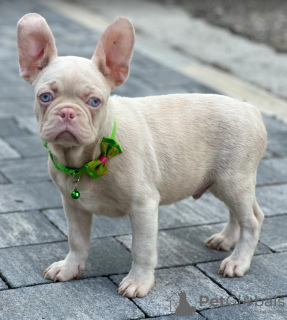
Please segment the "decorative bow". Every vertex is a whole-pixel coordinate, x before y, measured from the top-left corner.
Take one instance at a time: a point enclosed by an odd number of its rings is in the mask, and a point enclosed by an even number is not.
[[[49,151],[50,157],[55,167],[60,170],[67,174],[72,175],[70,176],[76,177],[80,176],[85,173],[89,174],[93,178],[98,178],[107,173],[108,171],[107,163],[108,159],[112,158],[123,152],[120,145],[114,138],[104,137],[101,143],[101,156],[98,158],[89,162],[82,167],[74,169],[75,168],[69,168],[55,162],[54,158],[50,150]],[[44,146],[48,148],[47,142],[43,142]]]
[[[104,137],[101,143],[101,155],[99,158],[88,163],[84,166],[85,170],[90,176],[94,178],[98,178],[107,173],[108,172],[107,161],[112,158],[121,153],[122,153],[122,149],[117,141],[111,138]],[[75,177],[79,174],[75,173]]]

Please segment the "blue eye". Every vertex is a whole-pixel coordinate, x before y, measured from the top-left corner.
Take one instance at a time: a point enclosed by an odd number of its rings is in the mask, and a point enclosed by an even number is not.
[[[46,103],[52,101],[52,99],[53,99],[51,94],[49,93],[44,93],[39,96],[41,97],[39,97],[42,102]]]
[[[101,100],[95,97],[93,97],[89,99],[88,104],[93,107],[97,107],[101,104]]]

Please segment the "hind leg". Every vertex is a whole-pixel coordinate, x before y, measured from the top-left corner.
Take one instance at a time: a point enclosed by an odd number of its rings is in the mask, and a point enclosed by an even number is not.
[[[219,250],[227,251],[235,247],[235,246],[239,239],[240,233],[240,227],[238,222],[234,214],[230,211],[229,214],[229,220],[227,224],[221,232],[213,235],[205,241],[205,245],[214,249]]]
[[[219,268],[218,272],[221,273],[226,277],[239,277],[244,275],[249,270],[252,257],[256,246],[258,242],[259,235],[264,216],[255,199],[255,188],[252,180],[250,184],[246,183],[243,184],[241,179],[241,185],[240,187],[233,185],[227,188],[227,192],[222,192],[221,194],[225,203],[234,215],[240,227],[240,231],[239,240],[234,250],[230,256],[223,260]],[[226,184],[225,188],[229,186]]]
[[[264,216],[255,199],[255,175],[251,174],[248,177],[246,174],[235,176],[233,171],[233,174],[227,174],[219,179],[214,190],[211,190],[214,195],[224,202],[229,209],[230,215],[229,221],[227,225],[221,233],[213,236],[207,240],[207,244],[213,247],[217,246],[226,248],[231,247],[237,242],[234,250],[230,256],[223,260],[219,268],[218,272],[227,277],[243,276],[249,269],[250,265],[259,236],[260,231]],[[223,246],[220,244],[222,239]]]

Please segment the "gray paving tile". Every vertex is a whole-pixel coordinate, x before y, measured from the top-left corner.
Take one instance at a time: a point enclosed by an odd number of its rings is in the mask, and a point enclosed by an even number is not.
[[[26,212],[16,213],[0,214],[0,248],[30,244],[38,243],[51,242],[60,240],[64,240],[67,238],[59,231],[39,212],[35,211],[36,212]]]
[[[33,136],[35,135],[31,136],[15,137],[6,138],[6,139],[19,153],[25,157],[30,158],[28,157],[41,156],[48,155],[47,149],[43,146],[43,142],[39,136]]]
[[[275,158],[271,159],[265,159],[261,161],[258,168],[257,179],[257,185],[271,184],[286,183],[287,183],[287,158]]]
[[[270,150],[266,149],[264,155],[264,159],[266,159],[273,158],[273,154]]]
[[[137,298],[131,299],[150,317],[164,315],[168,315],[174,311],[170,312],[170,304],[169,300],[171,299],[173,306],[178,303],[178,293],[183,291],[186,292],[186,297],[189,304],[199,310],[203,309],[200,305],[200,297],[203,296],[214,297],[221,296],[225,298],[228,297],[227,293],[208,278],[193,266],[189,266],[185,267],[156,270],[155,275],[155,286],[145,298]],[[111,278],[117,285],[122,280],[123,276],[112,276]]]
[[[282,184],[284,185],[268,186],[260,187],[256,188],[256,195],[258,203],[262,210],[265,215],[268,216],[287,213],[287,184]]]
[[[242,278],[225,278],[217,273],[217,269],[218,265],[214,262],[196,265],[209,276],[230,292],[237,297],[240,295],[243,296],[250,296],[254,298],[256,296],[260,299],[271,299],[276,297],[274,296],[287,296],[287,288],[285,284],[287,283],[287,276],[285,266],[287,262],[287,253],[276,253],[263,255],[253,257],[250,270]]]
[[[38,182],[36,183],[18,184],[14,184],[0,185],[0,192],[1,196],[0,201],[0,213],[38,209],[52,208],[61,207],[62,203],[60,193],[56,187],[52,182]]]
[[[19,94],[23,100],[28,99],[26,100],[32,100],[34,97],[33,90],[30,89],[32,89],[31,87],[28,91],[26,86],[18,86],[16,89],[11,87],[4,83],[1,87],[0,85],[0,94],[3,100],[4,99],[11,99],[15,98],[15,91],[16,91],[18,96]]]
[[[260,241],[276,252],[287,251],[287,235],[286,231],[287,219],[287,215],[283,215],[281,216],[269,217],[265,219],[263,224],[262,227],[260,237]]]
[[[8,183],[8,181],[0,172],[0,184],[4,184]]]
[[[33,134],[38,135],[39,131],[38,124],[35,115],[31,116],[25,116],[19,117],[15,116],[16,120],[17,123],[20,128],[23,129],[24,132],[27,131]]]
[[[108,278],[98,278],[94,279],[88,279],[69,282],[48,284],[37,286],[1,291],[0,296],[0,319],[11,320],[20,319],[25,320],[38,319],[55,320],[53,319],[62,320],[71,319],[88,320],[92,319],[97,320],[116,320],[137,319],[143,317],[143,313],[128,299],[118,295],[115,285]]]
[[[286,132],[287,134],[287,125],[282,121],[275,118],[275,117],[263,115],[263,119],[268,135],[276,134],[278,132]]]
[[[161,206],[159,209],[159,229],[173,228],[178,227],[182,227],[210,223],[223,222],[228,220],[228,211],[225,205],[219,200],[210,193],[206,192],[199,200],[195,200],[191,197],[187,198],[183,200],[169,205]]]
[[[8,289],[8,287],[2,279],[0,279],[0,291],[3,290]]]
[[[188,264],[192,264],[205,261],[217,260],[221,260],[230,255],[231,252],[222,251],[218,251],[205,246],[204,241],[213,234],[220,232],[223,228],[224,224],[218,224],[214,225],[210,225],[186,228],[180,228],[172,230],[160,231],[158,237],[158,268],[184,265]],[[132,236],[130,235],[116,237],[116,238],[129,249],[131,249],[132,241]],[[267,247],[259,243],[256,249],[256,254],[268,253],[272,252]],[[217,262],[217,271],[219,262]]]
[[[157,94],[155,90],[150,85],[146,83],[142,80],[136,77],[130,76],[128,82],[127,82],[121,86],[112,91],[112,94],[121,95],[119,96],[137,97],[155,95]]]
[[[7,159],[16,159],[21,157],[19,153],[13,148],[11,146],[1,139],[0,140],[0,160]]]
[[[156,317],[149,318],[147,319],[164,320],[172,320],[170,319],[179,320],[202,320],[207,319],[197,313],[194,313],[190,316],[177,316],[173,314],[172,314],[168,316]],[[142,318],[145,319],[147,318]]]
[[[113,236],[132,233],[131,228],[130,222],[128,217],[118,218],[111,218],[104,216],[98,216],[94,215],[93,218],[91,236],[92,239],[95,238]],[[44,210],[43,212],[47,218],[51,221],[67,236],[67,225],[65,215],[62,209],[52,209],[50,210]]]
[[[0,170],[4,175],[7,178],[13,183],[17,183],[27,181],[36,181],[51,180],[47,168],[48,158],[47,154],[45,157],[37,158],[31,158],[15,160],[4,161],[0,161]]]
[[[277,156],[286,156],[287,154],[287,142],[286,138],[287,132],[287,125],[284,123],[274,118],[265,116],[266,117],[263,117],[266,127],[268,135],[267,147],[268,151]]]
[[[38,284],[49,283],[52,281],[43,277],[43,271],[53,263],[64,259],[69,251],[68,243],[65,240],[64,242],[41,244],[39,245],[25,246],[1,249],[0,252],[0,273],[8,282],[12,288]],[[104,238],[102,239],[95,239],[91,241],[91,250],[86,264],[86,268],[82,274],[81,279],[99,276],[103,276],[128,272],[131,266],[131,255],[126,249],[113,238]]]
[[[250,306],[244,304],[233,306],[217,308],[212,309],[204,311],[202,311],[202,315],[208,319],[217,320],[252,320],[256,319],[265,320],[286,320],[286,298],[279,298],[270,300],[253,302]]]
[[[27,132],[19,128],[16,123],[13,119],[8,118],[6,119],[0,119],[0,136],[3,137],[7,137],[23,135],[27,135]]]
[[[195,81],[191,78],[173,70],[169,69],[158,63],[152,60],[142,58],[134,62],[137,62],[131,65],[131,75],[134,77],[140,78],[151,84],[154,89],[155,87],[157,91],[161,91],[162,87],[166,89],[169,87],[169,93],[175,93],[179,92],[175,88],[181,89],[182,93],[184,88],[186,90],[185,92],[210,93],[216,92],[210,88],[203,85],[197,81]]]
[[[272,152],[274,156],[287,156],[287,145],[286,132],[278,132],[271,135],[269,135],[267,145],[268,150]]]
[[[20,102],[15,98],[12,99],[1,100],[0,103],[0,118],[11,118],[15,116],[15,115],[20,116],[31,116],[34,114],[33,107],[33,101],[29,99],[25,99]],[[25,83],[25,86],[29,86],[28,84],[26,85]],[[30,87],[28,89],[32,90]],[[21,82],[21,86],[23,85]],[[19,81],[21,80],[20,78]],[[22,82],[24,81],[23,79]]]

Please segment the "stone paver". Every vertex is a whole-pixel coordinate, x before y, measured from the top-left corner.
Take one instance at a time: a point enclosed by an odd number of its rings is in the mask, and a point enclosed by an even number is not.
[[[59,231],[39,212],[35,211],[34,212],[9,213],[0,215],[0,248],[38,243],[44,243],[56,241],[60,240],[64,240],[67,238]]]
[[[253,257],[250,270],[246,273],[244,277],[238,278],[226,278],[218,274],[217,271],[218,265],[214,262],[203,264],[199,264],[196,266],[205,272],[209,277],[213,279],[232,294],[238,297],[239,295],[244,296],[251,296],[254,300],[256,296],[261,299],[271,299],[280,296],[287,296],[287,288],[285,284],[287,283],[287,276],[285,266],[287,262],[287,253],[277,253],[275,254],[271,254],[256,256]]]
[[[20,154],[8,144],[4,141],[1,138],[0,141],[0,160],[7,159],[15,159],[20,158]]]
[[[178,293],[183,291],[186,292],[186,298],[190,305],[196,307],[197,311],[203,309],[200,305],[200,296],[205,296],[212,297],[221,296],[227,299],[228,294],[222,289],[216,285],[206,276],[193,266],[189,266],[185,267],[173,268],[158,270],[156,270],[155,275],[156,279],[154,287],[147,297],[143,299],[137,298],[132,299],[149,317],[163,315],[170,315],[170,303],[167,299],[172,299],[172,303],[178,301]],[[123,276],[112,276],[111,279],[117,284],[122,280]],[[229,301],[233,301],[232,297]]]
[[[19,211],[23,211],[28,210],[61,207],[62,204],[61,199],[59,192],[55,186],[52,182],[41,182],[39,183],[18,184],[12,185],[13,184],[5,185],[0,185],[0,192],[1,196],[0,201],[0,213]]]
[[[95,238],[113,236],[131,233],[131,227],[130,222],[128,217],[118,218],[111,218],[104,216],[98,216],[94,215],[93,220],[91,234],[91,238]],[[51,210],[44,210],[43,212],[47,218],[51,221],[67,236],[67,225],[65,215],[63,209],[53,209]]]
[[[287,158],[275,158],[271,159],[265,159],[261,161],[258,168],[257,179],[257,185],[276,184],[283,183],[287,183]],[[286,135],[287,137],[287,132]]]
[[[0,291],[3,290],[8,289],[8,287],[3,280],[0,279]]]
[[[16,121],[19,127],[24,130],[36,135],[38,135],[39,132],[38,123],[36,119],[35,115],[31,116],[24,116],[20,117],[14,116],[16,117]]]
[[[38,156],[43,156],[48,154],[47,150],[43,145],[43,143],[39,136],[25,136],[21,137],[10,137],[5,139],[22,155],[27,158]]]
[[[19,125],[18,127],[15,120],[7,118],[9,119],[0,119],[0,136],[3,137],[20,136],[27,135],[27,132],[19,128]]]
[[[14,183],[24,182],[29,181],[46,181],[50,180],[50,178],[47,167],[48,160],[47,155],[46,157],[36,158],[31,158],[15,160],[10,160],[9,162],[5,161],[0,161],[0,170],[4,176]]]
[[[1,249],[0,252],[0,272],[12,288],[38,284],[48,283],[52,281],[43,277],[43,271],[53,263],[64,259],[69,251],[68,243],[65,241],[63,242],[53,243]],[[131,255],[122,245],[112,238],[105,238],[101,239],[95,239],[91,241],[91,247],[89,257],[86,264],[86,268],[80,278],[86,278],[119,274],[128,272],[131,266]]]
[[[262,227],[260,237],[260,241],[276,252],[287,251],[287,235],[286,231],[287,221],[287,215],[283,215],[281,216],[269,217],[265,219],[263,224]]]
[[[252,320],[256,319],[265,320],[286,320],[286,298],[279,298],[265,301],[260,301],[254,302],[249,306],[246,304],[244,304],[220,308],[216,308],[205,311],[202,311],[202,315],[208,319],[217,320]]]
[[[16,114],[18,117],[23,116],[31,116],[35,113],[33,113],[33,108],[30,100],[22,100],[20,104],[14,97],[12,101],[9,99],[0,101],[0,119],[3,118],[5,119],[9,117],[10,118],[15,116]],[[14,83],[10,85],[15,85],[15,83]],[[16,58],[15,56],[15,61],[17,61]],[[31,88],[28,89],[31,90]],[[0,61],[1,63],[1,58]]]
[[[284,123],[272,117],[270,117],[264,116],[263,118],[267,130],[268,136],[267,146],[268,152],[269,152],[274,156],[286,156],[287,154],[287,146],[286,141],[287,127]]]
[[[207,319],[201,316],[201,315],[197,313],[194,313],[190,316],[175,316],[174,314],[168,315],[170,316],[154,317],[148,319],[161,320],[173,320],[171,319],[178,320],[202,320]]]
[[[192,264],[205,261],[221,260],[230,255],[232,252],[218,251],[205,246],[204,241],[213,234],[220,232],[223,228],[225,224],[218,224],[216,225],[208,225],[196,227],[184,228],[180,228],[172,230],[160,231],[158,237],[158,268],[184,265],[188,264]],[[132,239],[131,234],[126,236],[120,236],[116,238],[125,245],[129,249],[131,249]],[[259,243],[256,249],[255,254],[271,253],[271,251],[265,246]],[[219,262],[217,262],[217,271]]]
[[[287,184],[283,184],[283,185],[272,186],[268,186],[260,187],[256,188],[256,194],[258,203],[261,208],[263,212],[266,216],[270,216],[279,214],[283,214],[287,213],[287,196],[286,198],[287,190]]]
[[[115,320],[138,319],[143,317],[143,313],[128,299],[118,295],[115,285],[109,279],[100,278],[74,281],[63,283],[56,283],[30,287],[22,288],[15,290],[6,290],[0,292],[0,319],[11,320],[20,319],[25,320],[38,319],[55,320],[53,319],[62,320],[71,319],[88,320],[92,319],[97,320]]]
[[[4,184],[9,182],[8,181],[0,172],[0,184]]]
[[[191,197],[188,198],[173,204],[161,206],[159,209],[159,228],[161,229],[190,226],[211,223],[223,222],[228,220],[228,211],[225,205],[219,200],[210,193],[206,192],[199,200],[195,200]]]

